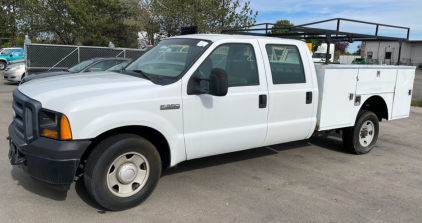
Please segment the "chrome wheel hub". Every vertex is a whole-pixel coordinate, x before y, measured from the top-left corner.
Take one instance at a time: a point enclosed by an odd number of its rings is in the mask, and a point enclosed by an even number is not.
[[[148,179],[150,171],[148,160],[142,154],[134,152],[130,152],[122,155],[117,158],[113,162],[110,166],[107,173],[107,185],[111,193],[119,197],[129,197],[139,192],[145,185]]]
[[[373,140],[375,133],[375,126],[372,121],[365,121],[361,127],[359,135],[359,144],[360,142],[361,146],[366,147],[370,145]]]
[[[117,177],[120,183],[124,184],[128,184],[132,182],[134,182],[133,181],[137,175],[138,171],[136,167],[133,163],[125,163],[120,167],[118,172]]]

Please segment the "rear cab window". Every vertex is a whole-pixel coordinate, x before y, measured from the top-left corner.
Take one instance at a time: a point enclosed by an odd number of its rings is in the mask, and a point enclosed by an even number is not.
[[[266,44],[266,50],[270,65],[273,84],[287,84],[302,83],[306,83],[305,73],[299,50],[296,46],[292,45],[270,44]]]

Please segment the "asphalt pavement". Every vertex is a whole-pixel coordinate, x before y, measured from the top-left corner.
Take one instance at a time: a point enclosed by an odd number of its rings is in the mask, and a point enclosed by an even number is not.
[[[0,222],[199,222],[422,222],[422,108],[412,107],[410,118],[388,122],[382,122],[378,142],[372,152],[366,155],[355,155],[345,152],[339,135],[319,133],[307,140],[198,159],[181,163],[178,167],[164,170],[160,181],[155,191],[142,205],[126,211],[112,212],[103,210],[88,195],[83,184],[83,179],[77,179],[69,191],[56,191],[29,177],[16,166],[11,166],[7,158],[8,144],[6,140],[8,126],[12,119],[12,90],[18,86],[0,80]]]

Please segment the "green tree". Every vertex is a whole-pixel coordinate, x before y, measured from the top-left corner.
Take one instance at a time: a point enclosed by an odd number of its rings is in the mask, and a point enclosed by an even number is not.
[[[42,41],[56,39],[58,43],[69,45],[75,44],[79,36],[82,27],[74,21],[74,15],[71,14],[68,7],[70,5],[75,4],[75,0],[50,0],[46,1],[40,0],[28,0],[27,6],[28,8],[27,12],[28,24],[30,24],[29,29],[25,30],[25,33],[38,38],[42,40]]]
[[[222,29],[245,26],[255,24],[258,13],[250,9],[250,2],[246,2],[242,7],[241,0],[159,0],[151,0],[151,10],[152,18],[160,24],[160,28],[162,33],[169,37],[180,34],[180,28],[186,26],[198,26],[198,33],[220,33]],[[224,27],[221,26],[224,22]]]
[[[271,28],[270,34],[284,34],[295,33],[299,33],[296,31],[280,30],[281,29],[287,29],[291,26],[293,26],[295,25],[288,20],[278,20]]]
[[[25,1],[23,0],[0,0],[1,7],[0,8],[0,31],[1,37],[6,38],[10,38],[10,46],[16,46],[16,39],[19,33],[19,26],[22,26],[21,22],[23,14],[22,11],[22,7]]]
[[[67,0],[67,6],[73,22],[80,27],[80,42],[85,45],[90,45],[107,46],[109,41],[112,41],[116,46],[123,47],[137,47],[137,31],[133,25],[126,23],[129,19],[133,17],[136,11],[137,5],[137,0],[122,0],[118,1],[112,0]]]
[[[155,45],[156,42],[160,41],[161,35],[159,20],[157,18],[153,13],[153,4],[154,0],[143,0],[137,5],[137,9],[133,17],[129,18],[126,23],[135,27],[139,31],[141,40],[142,41],[141,46],[150,45]]]

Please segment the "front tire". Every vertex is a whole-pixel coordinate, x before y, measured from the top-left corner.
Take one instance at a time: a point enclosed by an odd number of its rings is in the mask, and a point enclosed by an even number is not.
[[[155,188],[161,175],[161,160],[158,152],[152,143],[145,139],[139,136],[131,134],[123,134],[110,137],[99,143],[94,149],[88,158],[84,172],[84,180],[87,191],[96,202],[103,207],[109,210],[118,211],[128,209],[136,206],[146,200]]]
[[[379,130],[379,124],[377,116],[373,112],[365,110],[358,111],[359,112],[354,126],[343,129],[343,133],[342,138],[344,147],[351,152],[357,154],[366,154],[370,152],[373,148],[378,138]]]
[[[0,61],[0,70],[4,70],[6,67],[7,66],[6,62],[2,61]]]

